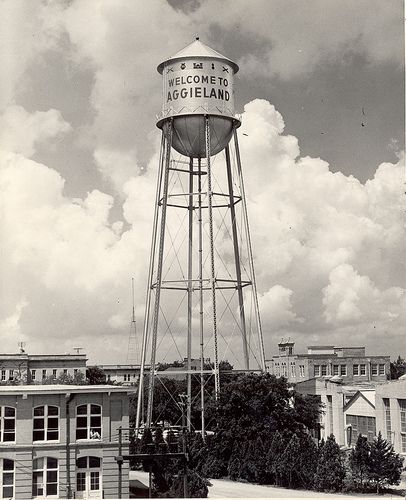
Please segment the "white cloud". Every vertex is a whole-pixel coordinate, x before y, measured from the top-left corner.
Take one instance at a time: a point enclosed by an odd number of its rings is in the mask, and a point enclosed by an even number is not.
[[[11,152],[20,153],[27,157],[31,157],[35,152],[38,145],[68,132],[71,130],[70,124],[65,121],[58,110],[52,109],[45,112],[37,111],[33,113],[28,113],[23,107],[14,105],[8,107],[0,117],[0,149]]]
[[[327,163],[317,158],[301,157],[296,137],[283,135],[283,119],[270,103],[258,100],[246,105],[240,137],[241,153],[248,200],[248,206],[267,352],[274,349],[279,336],[285,333],[303,343],[329,338],[329,342],[339,342],[343,334],[355,339],[365,339],[365,332],[382,330],[395,349],[400,349],[404,322],[405,283],[404,258],[406,247],[401,211],[403,158],[396,165],[385,163],[378,167],[374,178],[364,185],[352,177],[330,171]],[[64,180],[55,170],[16,154],[4,153],[1,158],[2,229],[3,253],[1,267],[3,300],[0,307],[3,328],[1,338],[16,328],[18,311],[18,331],[28,339],[29,349],[46,350],[47,339],[52,338],[66,351],[72,343],[80,343],[91,351],[94,361],[122,360],[128,342],[131,294],[130,279],[135,278],[137,318],[141,323],[147,271],[158,159],[156,152],[145,172],[137,172],[125,182],[125,178],[132,169],[132,160],[106,151],[99,157],[114,178],[114,158],[124,158],[116,179],[123,199],[123,220],[110,221],[114,197],[95,189],[81,198],[72,199],[64,194]],[[228,249],[225,236],[217,241],[224,252]],[[370,335],[367,342],[375,343],[375,352],[382,348]],[[103,342],[110,337],[110,349],[107,354]],[[171,223],[175,229],[180,220],[175,218]],[[175,324],[175,335],[179,335],[179,322]]]

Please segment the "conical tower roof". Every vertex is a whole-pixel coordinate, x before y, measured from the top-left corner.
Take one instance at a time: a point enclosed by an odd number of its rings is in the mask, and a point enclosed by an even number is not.
[[[179,60],[185,59],[196,58],[196,57],[201,58],[213,59],[222,60],[228,62],[232,66],[234,73],[238,72],[239,68],[237,64],[228,58],[211,48],[201,42],[198,37],[193,41],[193,42],[178,52],[173,56],[159,64],[157,68],[158,72],[162,74],[164,66],[168,63],[173,63]]]

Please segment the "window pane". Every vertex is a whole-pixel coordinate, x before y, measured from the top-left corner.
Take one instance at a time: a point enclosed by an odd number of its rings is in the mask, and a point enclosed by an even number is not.
[[[77,468],[87,468],[87,457],[81,457],[76,460],[76,464]]]
[[[93,414],[100,415],[101,413],[101,407],[98,405],[93,405],[92,403],[91,408],[91,414],[92,414],[95,415]]]
[[[85,491],[85,484],[86,474],[82,472],[78,472],[76,478],[76,490],[79,491]]]
[[[54,430],[50,431],[47,431],[47,440],[58,440],[59,438],[59,432]]]
[[[3,437],[3,441],[6,442],[11,442],[15,441],[15,432],[13,431],[11,432],[4,432]]]
[[[83,428],[87,427],[87,417],[77,417],[77,422],[76,424],[78,428]]]
[[[44,458],[41,457],[41,458],[34,459],[33,464],[33,469],[36,470],[42,470],[44,466]]]
[[[35,430],[44,429],[44,418],[34,418],[33,423],[33,427]]]
[[[34,416],[44,416],[45,413],[44,406],[42,406],[34,408]]]
[[[47,483],[47,494],[48,496],[53,495],[57,495],[57,483]]]
[[[87,414],[87,405],[81,405],[77,407],[77,413],[78,415],[82,415]]]
[[[41,441],[45,439],[45,435],[44,430],[34,430],[33,433],[33,441]]]
[[[13,485],[13,481],[14,473],[12,472],[4,472],[3,475],[3,485],[8,485],[6,486]]]
[[[50,418],[48,418],[48,429],[58,429],[58,418],[52,417]]]
[[[13,486],[4,486],[3,489],[3,498],[13,498]]]
[[[15,409],[10,407],[5,407],[4,411],[4,415],[7,417],[15,417]]]
[[[100,459],[101,458],[97,457],[90,456],[89,459],[89,467],[92,468],[99,468],[100,466]]]
[[[14,430],[15,426],[15,420],[13,419],[4,419],[4,429],[7,430]]]
[[[76,439],[87,439],[87,429],[77,429],[76,432]]]
[[[58,407],[54,406],[48,406],[48,415],[51,416],[58,415],[59,411],[58,412]]]
[[[101,428],[101,417],[99,416],[93,417],[92,415],[91,419],[90,424],[92,428],[95,427]]]
[[[47,471],[47,483],[53,483],[57,482],[57,470],[50,470],[52,471]]]
[[[99,472],[91,472],[91,490],[99,490]]]
[[[10,470],[14,470],[14,461],[9,459],[3,459],[3,470],[7,471]]]
[[[54,458],[48,457],[47,460],[47,469],[56,469],[58,466],[58,460]]]

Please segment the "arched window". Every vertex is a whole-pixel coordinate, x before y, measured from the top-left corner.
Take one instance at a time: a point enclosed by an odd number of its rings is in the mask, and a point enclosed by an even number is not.
[[[33,413],[33,441],[57,441],[59,438],[59,410],[58,406],[44,405],[35,407]]]
[[[58,461],[56,458],[48,457],[42,457],[33,460],[33,470],[32,493],[33,497],[50,496],[58,496]]]
[[[14,474],[15,468],[13,460],[4,458],[0,460],[0,497],[3,499],[10,499],[14,497]]]
[[[4,406],[6,407],[0,407],[0,442],[15,442],[15,428],[16,412],[15,408]]]
[[[102,435],[102,427],[101,422],[102,414],[102,410],[100,405],[88,403],[88,404],[79,405],[76,409],[76,439],[93,439],[100,440]]]
[[[76,498],[86,498],[99,496],[98,492],[101,493],[101,460],[99,457],[89,456],[81,457],[76,460]]]

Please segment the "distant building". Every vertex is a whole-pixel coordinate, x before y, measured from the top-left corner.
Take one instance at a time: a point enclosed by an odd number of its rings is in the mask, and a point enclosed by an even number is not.
[[[316,377],[331,376],[340,376],[344,383],[354,382],[359,383],[372,381],[377,382],[383,382],[387,380],[387,376],[390,372],[390,356],[366,356],[364,347],[335,347],[330,345],[322,346],[308,346],[306,354],[294,354],[294,342],[288,341],[281,341],[278,345],[278,354],[266,361],[268,372],[278,377],[283,376],[290,382],[295,383]]]
[[[118,468],[115,457],[119,455],[118,444],[118,427],[129,428],[128,407],[128,390],[121,387],[103,386],[47,385],[0,385],[0,498],[28,499],[39,497],[66,498],[117,498],[119,481]],[[129,491],[128,465],[124,461],[122,479],[122,496],[128,499]],[[128,440],[123,442],[122,454],[128,453]]]
[[[86,374],[86,365],[87,359],[85,354],[54,354],[50,355],[34,354],[28,354],[24,352],[13,354],[0,354],[0,383],[14,382],[29,383],[40,383],[45,379],[49,377],[57,378],[62,375],[68,375],[73,376],[79,373]]]
[[[355,444],[358,434],[364,434],[371,442],[377,433],[375,406],[375,388],[379,386],[374,382],[344,384],[341,378],[337,376],[330,379],[316,378],[297,383],[295,389],[302,394],[310,394],[318,396],[323,406],[323,412],[320,418],[320,431],[317,439],[325,439],[332,433],[340,446],[351,446]]]
[[[406,377],[404,376],[397,380],[391,381],[376,388],[376,413],[377,427],[381,432],[383,437],[392,443],[396,452],[406,455]]]
[[[113,364],[109,365],[96,365],[105,372],[105,383],[114,383],[118,384],[129,385],[128,386],[137,384],[140,372],[140,365],[130,364]]]

